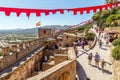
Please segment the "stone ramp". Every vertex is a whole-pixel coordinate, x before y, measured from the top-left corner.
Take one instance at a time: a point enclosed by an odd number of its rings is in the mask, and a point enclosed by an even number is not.
[[[99,48],[98,43],[96,45],[92,50],[88,51],[83,50],[79,47],[76,49],[78,49],[77,60],[78,63],[77,64],[78,68],[77,66],[77,72],[80,79],[81,80],[87,80],[84,78],[88,78],[87,77],[91,79],[89,80],[112,80],[112,67],[110,58],[111,58],[110,54],[111,54],[109,47],[105,47],[105,42],[102,38],[103,43],[104,43],[102,48]],[[103,59],[107,62],[104,73],[102,72],[101,67],[101,62],[99,66],[100,68],[95,67],[95,65],[94,56],[96,52],[98,52],[101,58],[102,59]],[[93,56],[92,65],[88,65],[88,58],[87,58],[89,53],[92,52],[93,54]],[[82,72],[81,69],[80,68],[82,68]]]

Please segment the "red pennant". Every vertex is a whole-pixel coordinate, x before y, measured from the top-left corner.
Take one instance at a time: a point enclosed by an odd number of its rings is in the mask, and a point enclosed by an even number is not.
[[[30,11],[26,11],[26,16],[29,17],[31,12]]]
[[[109,8],[113,9],[112,8],[112,4],[108,4]]]
[[[77,15],[77,9],[74,9],[73,11],[74,15]]]
[[[5,15],[7,16],[10,16],[10,11],[5,11]]]
[[[46,16],[49,15],[49,11],[45,11],[45,14]]]
[[[80,8],[76,10],[80,12],[80,14],[83,14],[84,9],[83,8]]]
[[[106,5],[105,8],[106,11],[108,9],[108,5]]]
[[[20,10],[16,10],[16,14],[18,18],[19,17],[21,13]]]
[[[115,6],[116,4],[115,8],[118,8],[118,5],[120,2],[116,2]]]
[[[64,10],[62,9],[59,10],[61,14],[64,14]]]
[[[86,8],[86,13],[89,14],[90,13],[90,9],[88,8]]]
[[[97,10],[97,7],[94,7],[93,10],[94,14]]]
[[[41,12],[38,10],[35,11],[37,17],[41,16]]]
[[[56,10],[50,11],[52,12],[52,14],[56,14]]]

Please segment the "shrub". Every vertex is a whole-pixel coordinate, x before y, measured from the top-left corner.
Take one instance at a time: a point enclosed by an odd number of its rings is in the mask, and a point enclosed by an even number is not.
[[[116,60],[120,60],[120,46],[115,46],[115,47],[112,51],[112,57]]]
[[[114,46],[116,46],[120,45],[120,38],[116,39],[112,42],[113,47]]]
[[[95,34],[93,33],[86,33],[85,36],[88,40],[94,40],[95,36]]]
[[[86,27],[81,26],[79,28],[78,26],[78,31],[79,33],[83,33],[85,28]]]

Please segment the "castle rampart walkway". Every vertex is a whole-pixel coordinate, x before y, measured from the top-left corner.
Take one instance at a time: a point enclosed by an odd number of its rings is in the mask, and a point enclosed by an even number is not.
[[[27,60],[27,58],[29,58],[37,52],[43,49],[43,48],[40,47],[36,49],[24,57],[19,60],[13,64],[12,64],[0,72],[0,76],[1,78],[4,74],[9,73],[11,72],[13,68],[18,67],[19,67],[19,66],[22,62]]]
[[[89,51],[82,50],[79,46],[77,49],[78,49],[77,60],[77,70],[78,76],[80,79],[81,80],[87,80],[88,77],[90,80],[112,80],[112,71],[111,58],[110,53],[111,55],[110,48],[105,46],[105,40],[101,37],[99,38],[102,40],[103,44],[102,48],[99,48],[98,43],[98,41],[96,44],[94,48]],[[95,63],[94,58],[96,52],[98,52],[99,56],[100,54],[101,59],[103,59],[107,62],[105,67],[105,71],[103,72],[102,73],[101,66],[101,61],[99,65],[100,68],[95,67]],[[88,55],[91,51],[93,54],[92,64],[90,65],[88,65]]]

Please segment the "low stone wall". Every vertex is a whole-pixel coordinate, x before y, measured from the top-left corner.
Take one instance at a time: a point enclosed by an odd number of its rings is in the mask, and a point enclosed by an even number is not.
[[[36,51],[37,52],[32,53],[24,58],[23,60],[19,61],[18,61],[17,65],[14,65],[8,68],[10,69],[5,71],[4,70],[1,74],[3,75],[0,76],[0,80],[25,80],[29,77],[32,76],[33,71],[34,73],[36,62],[39,62],[41,60],[43,52],[41,48],[41,51],[40,49]],[[13,71],[11,71],[9,72],[9,70],[11,70]]]
[[[29,80],[59,80],[59,79],[63,73],[68,72],[69,74],[70,75],[65,77],[70,77],[70,79],[65,79],[68,80],[75,80],[76,76],[76,61],[68,61],[70,62],[66,61],[64,62],[59,64],[49,69],[44,72],[42,72],[36,76],[33,77],[28,79]],[[65,80],[63,79],[62,79],[60,80]]]
[[[113,72],[114,80],[120,80],[120,61],[114,61],[113,64]]]
[[[47,50],[44,50],[44,55],[46,56],[50,56],[56,54],[67,54],[68,53],[68,49],[64,48],[60,48],[62,49],[49,50],[45,49]]]
[[[65,47],[66,45],[71,46],[72,46],[74,41],[77,40],[78,37],[76,35],[68,33],[63,33],[63,42],[62,46]]]

